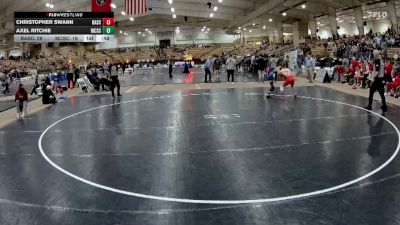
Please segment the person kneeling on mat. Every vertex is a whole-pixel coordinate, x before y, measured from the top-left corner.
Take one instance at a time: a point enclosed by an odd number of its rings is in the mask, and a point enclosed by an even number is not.
[[[27,109],[28,94],[27,93],[23,86],[23,84],[19,84],[19,88],[16,94],[15,95],[16,109],[17,113],[17,117],[18,119],[23,118],[25,118]]]

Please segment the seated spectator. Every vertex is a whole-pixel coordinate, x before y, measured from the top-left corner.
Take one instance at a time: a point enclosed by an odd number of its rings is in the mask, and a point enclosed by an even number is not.
[[[355,81],[353,87],[351,88],[356,89],[362,86],[362,81],[364,76],[364,72],[361,68],[363,67],[357,66],[355,71],[355,75],[354,77]]]
[[[390,60],[387,60],[384,67],[384,72],[385,80],[388,82],[392,82],[392,73],[393,65]]]
[[[398,75],[397,74],[394,78],[393,82],[391,82],[387,83],[387,94],[393,96],[395,96],[397,99],[399,96],[400,79],[400,76]]]
[[[338,65],[336,68],[336,72],[338,76],[338,82],[344,82],[345,80],[345,74],[346,70],[345,66],[341,65]]]
[[[25,118],[27,109],[28,94],[27,93],[23,86],[23,84],[19,84],[19,88],[16,94],[15,95],[16,108],[17,112],[17,117],[18,119]]]
[[[51,86],[49,85],[47,85],[43,92],[42,97],[42,103],[45,104],[55,104],[57,102],[56,97],[51,89]]]

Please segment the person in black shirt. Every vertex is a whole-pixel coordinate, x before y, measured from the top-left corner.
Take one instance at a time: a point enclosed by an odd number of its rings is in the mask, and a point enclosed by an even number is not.
[[[263,83],[264,79],[263,80],[263,76],[265,72],[264,72],[266,67],[266,63],[265,59],[261,56],[259,56],[258,59],[256,59],[257,68],[259,77],[259,83]]]
[[[169,78],[172,79],[173,75],[172,76],[173,67],[171,59],[169,62]]]
[[[381,56],[380,54],[375,56],[374,63],[374,68],[372,78],[372,83],[370,88],[369,99],[369,103],[367,107],[365,107],[365,109],[370,110],[372,109],[372,105],[374,93],[378,91],[381,97],[382,101],[382,106],[381,108],[383,112],[387,112],[387,107],[384,94],[384,64]]]

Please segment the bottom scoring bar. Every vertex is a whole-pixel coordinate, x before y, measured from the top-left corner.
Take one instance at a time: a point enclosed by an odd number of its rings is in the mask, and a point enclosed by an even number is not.
[[[14,42],[104,42],[112,40],[115,38],[114,35],[14,35]]]

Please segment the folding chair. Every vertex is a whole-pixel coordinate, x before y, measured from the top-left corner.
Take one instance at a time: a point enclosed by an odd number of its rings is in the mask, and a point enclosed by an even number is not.
[[[83,78],[85,83],[86,83],[86,85],[88,89],[88,91],[93,92],[95,91],[95,87],[94,86],[87,77],[88,76],[84,76]]]
[[[79,78],[78,80],[77,78],[77,82],[80,88],[83,92],[88,92],[88,88],[84,79],[83,78]]]

